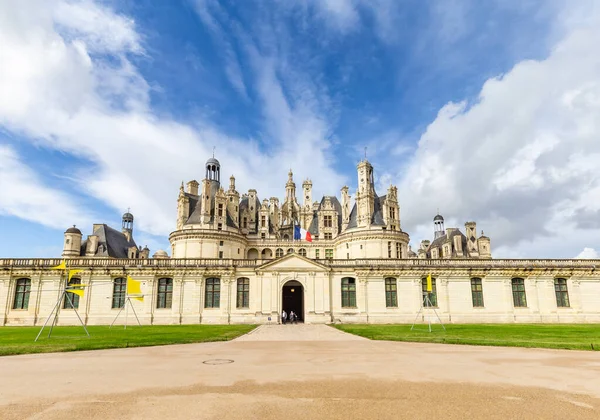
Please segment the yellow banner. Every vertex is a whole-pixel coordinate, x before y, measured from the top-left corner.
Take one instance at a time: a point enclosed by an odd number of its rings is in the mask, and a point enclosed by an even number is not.
[[[66,269],[66,262],[64,260],[57,266],[52,267],[49,269],[56,270],[61,270]]]
[[[427,287],[426,291],[428,292],[432,292],[432,280],[431,275],[430,273],[427,277]]]
[[[71,289],[67,289],[66,292],[75,294],[80,296],[81,297],[85,296],[84,295],[84,290]]]
[[[83,269],[77,269],[75,270],[70,270],[69,273],[68,280],[70,281],[71,279],[74,275],[83,271]]]
[[[127,276],[127,294],[130,295],[140,295],[142,294],[141,287],[141,281],[138,281],[133,279],[129,276]]]

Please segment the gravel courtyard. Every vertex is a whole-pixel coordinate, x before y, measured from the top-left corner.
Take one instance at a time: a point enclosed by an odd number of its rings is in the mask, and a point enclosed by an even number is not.
[[[442,418],[451,419],[477,418],[494,419],[518,418],[600,419],[600,360],[595,352],[567,351],[372,341],[344,333],[327,325],[263,325],[249,334],[228,342],[1,357],[0,362],[0,419],[63,419],[67,417],[89,419],[190,419],[318,419]]]

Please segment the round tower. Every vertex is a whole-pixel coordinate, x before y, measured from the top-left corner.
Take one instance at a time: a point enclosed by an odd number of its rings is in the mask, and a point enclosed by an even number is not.
[[[82,238],[82,233],[74,224],[73,227],[68,228],[64,233],[64,244],[62,256],[67,258],[72,257],[80,257]]]
[[[129,237],[131,237],[133,229],[134,216],[130,213],[128,208],[128,211],[122,215],[122,232],[125,234],[129,234]]]
[[[436,239],[439,237],[443,236],[445,233],[444,222],[444,218],[439,214],[437,214],[434,218],[433,220],[434,224],[434,239]]]

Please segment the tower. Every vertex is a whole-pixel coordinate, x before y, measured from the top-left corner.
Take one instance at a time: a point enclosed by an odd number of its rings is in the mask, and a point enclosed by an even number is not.
[[[71,257],[76,257],[80,256],[80,252],[82,239],[82,233],[74,224],[73,227],[67,229],[64,233],[64,244],[62,256],[66,258]]]
[[[308,179],[303,182],[303,206],[304,210],[310,210],[310,208],[312,204],[312,184],[311,180]]]
[[[229,213],[233,219],[235,225],[240,227],[239,218],[239,212],[240,194],[236,191],[235,182],[235,177],[232,175],[230,178],[230,184],[229,188],[227,192],[227,205]]]
[[[445,235],[444,222],[444,218],[439,214],[437,214],[434,218],[433,220],[434,224],[434,239],[436,239],[440,237]]]
[[[358,188],[356,196],[357,210],[357,219],[358,227],[369,227],[374,213],[374,204],[376,195],[374,185],[374,180],[373,167],[366,159],[357,164]]]
[[[131,241],[132,237],[133,225],[134,218],[132,214],[130,213],[128,208],[128,211],[122,215],[122,231],[129,241]]]
[[[206,174],[205,178],[211,181],[215,181],[220,184],[220,164],[218,160],[213,156],[213,157],[208,159],[206,163]]]

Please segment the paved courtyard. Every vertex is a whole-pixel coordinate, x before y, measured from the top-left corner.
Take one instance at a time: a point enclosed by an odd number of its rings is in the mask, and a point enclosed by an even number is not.
[[[288,419],[348,418],[373,419],[389,418],[426,419],[436,418],[455,419],[475,418],[496,419],[600,419],[600,357],[594,352],[466,346],[372,341],[343,333],[327,325],[264,325],[247,335],[229,342],[4,357],[0,357],[0,419],[59,419],[70,418],[93,419]]]

